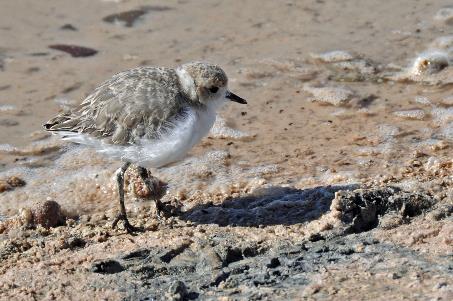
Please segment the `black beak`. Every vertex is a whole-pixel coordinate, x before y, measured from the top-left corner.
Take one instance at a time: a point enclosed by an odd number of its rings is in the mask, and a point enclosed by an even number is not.
[[[232,101],[242,104],[247,104],[247,101],[244,99],[233,93],[229,91],[227,91],[225,97]]]

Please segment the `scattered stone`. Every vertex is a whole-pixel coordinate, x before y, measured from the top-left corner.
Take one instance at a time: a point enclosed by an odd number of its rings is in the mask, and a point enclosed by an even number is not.
[[[7,183],[13,187],[21,187],[26,185],[26,182],[22,179],[16,176],[10,176],[6,181]]]
[[[435,201],[432,197],[422,194],[404,192],[394,187],[388,187],[381,189],[360,189],[353,191],[341,191],[337,192],[331,206],[331,210],[339,212],[340,220],[346,225],[346,233],[352,232],[357,233],[370,230],[379,225],[379,219],[387,213],[392,211],[398,213],[403,217],[412,217],[418,215],[434,205]]]
[[[0,179],[0,193],[11,190],[18,187],[22,187],[26,185],[26,182],[22,179],[16,176],[11,176],[4,179]]]
[[[66,239],[64,239],[61,243],[61,249],[70,249],[81,248],[85,247],[86,243],[87,242],[83,239],[79,237],[70,237]]]
[[[145,10],[129,10],[131,11],[127,11],[115,14],[109,15],[103,18],[103,21],[110,23],[124,23],[124,26],[128,27],[132,27],[134,24],[139,18],[147,13]]]
[[[138,172],[140,172],[136,169],[130,169],[126,177],[126,182],[133,194],[137,197],[144,199],[160,199],[167,193],[168,184],[164,182],[153,176],[149,170],[146,170],[145,180],[144,182]]]
[[[278,258],[277,257],[273,257],[275,258],[272,258],[268,264],[266,265],[267,267],[272,269],[277,267],[281,265],[281,264]]]
[[[125,268],[118,262],[114,260],[106,260],[102,261],[96,261],[93,265],[91,269],[92,272],[102,274],[114,274],[119,273],[125,270]]]
[[[86,57],[95,55],[98,51],[94,49],[86,47],[78,46],[74,45],[58,44],[53,44],[55,45],[50,45],[49,48],[62,51],[71,54],[72,57]]]
[[[62,26],[59,28],[62,30],[74,31],[77,31],[78,29],[71,24],[66,24]]]
[[[421,75],[426,74],[430,75],[441,71],[446,68],[449,64],[448,60],[448,56],[445,52],[439,51],[428,51],[420,54],[414,61],[411,70],[410,68],[410,73],[414,75]]]
[[[21,208],[19,212],[19,215],[21,220],[24,225],[29,226],[33,225],[33,213],[31,209],[29,208]]]
[[[114,14],[109,15],[103,18],[103,21],[116,24],[117,23],[123,24],[126,27],[131,27],[135,25],[139,18],[146,14],[150,11],[164,11],[172,9],[166,6],[146,6],[139,9],[132,10]]]
[[[166,298],[167,300],[178,301],[186,300],[188,295],[187,287],[184,283],[184,282],[177,280],[179,281],[174,282],[169,288],[166,294]]]
[[[40,225],[46,228],[57,227],[55,226],[61,225],[64,221],[64,217],[62,214],[60,205],[54,201],[46,201],[39,204],[33,209],[34,222],[36,225]]]

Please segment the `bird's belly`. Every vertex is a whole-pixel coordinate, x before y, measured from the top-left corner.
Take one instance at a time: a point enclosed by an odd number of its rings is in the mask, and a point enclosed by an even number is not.
[[[200,141],[210,130],[215,120],[216,116],[215,111],[199,111],[192,109],[187,112],[184,119],[176,121],[172,130],[165,134],[159,140],[142,140],[139,145],[130,146],[125,151],[122,157],[123,160],[128,160],[144,167],[151,167],[156,168],[164,166],[182,159],[192,147]]]

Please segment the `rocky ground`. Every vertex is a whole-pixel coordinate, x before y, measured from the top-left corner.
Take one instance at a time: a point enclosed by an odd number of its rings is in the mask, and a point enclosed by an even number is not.
[[[403,178],[382,179],[359,188],[355,185],[318,187],[302,190],[284,187],[273,187],[257,191],[244,197],[228,199],[219,205],[209,204],[160,220],[154,219],[151,208],[132,218],[132,222],[145,228],[145,232],[130,236],[121,229],[113,230],[107,215],[81,216],[76,220],[66,217],[49,202],[39,205],[30,212],[1,223],[0,230],[4,239],[0,246],[1,270],[1,298],[5,300],[79,299],[132,300],[286,300],[291,299],[336,300],[340,299],[371,300],[407,299],[416,300],[449,300],[453,294],[452,281],[453,212],[452,193],[452,160],[427,169],[425,164],[417,164],[403,177],[417,178],[424,188],[408,191],[398,187]],[[166,207],[178,213],[177,205],[166,202]]]

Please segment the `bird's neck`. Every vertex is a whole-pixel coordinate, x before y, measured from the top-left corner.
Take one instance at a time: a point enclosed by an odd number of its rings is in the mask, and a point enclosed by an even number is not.
[[[180,67],[176,69],[176,73],[178,77],[180,85],[183,91],[190,100],[195,101],[198,99],[194,80],[193,79],[187,71]]]

